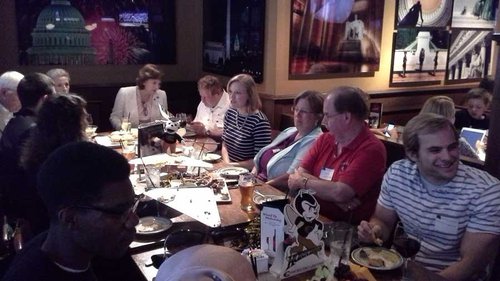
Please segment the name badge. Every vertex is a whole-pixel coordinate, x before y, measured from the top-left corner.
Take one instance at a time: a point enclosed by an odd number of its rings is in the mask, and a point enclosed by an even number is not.
[[[323,168],[320,173],[319,179],[320,178],[324,180],[331,180],[333,177],[334,173],[334,169],[327,168]]]
[[[439,215],[435,219],[434,223],[434,227],[435,231],[448,234],[457,234],[458,232],[459,221],[456,219],[451,218]]]

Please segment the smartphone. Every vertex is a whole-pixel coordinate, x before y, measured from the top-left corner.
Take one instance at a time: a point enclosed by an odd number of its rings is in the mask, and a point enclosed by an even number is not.
[[[394,130],[395,125],[390,123],[389,123],[384,131],[384,135],[387,137],[390,137],[390,133],[389,133],[393,128]]]

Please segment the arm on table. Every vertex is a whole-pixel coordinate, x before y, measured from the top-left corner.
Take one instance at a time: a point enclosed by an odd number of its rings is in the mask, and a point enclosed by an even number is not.
[[[116,96],[114,104],[111,115],[110,116],[110,122],[115,130],[120,130],[121,128],[121,120],[124,116],[125,105],[126,101],[125,98],[125,94],[122,87],[121,87]]]
[[[500,241],[500,236],[487,233],[479,233],[465,232],[461,242],[460,251],[461,259],[440,272],[439,274],[449,280],[454,280],[458,281],[463,280],[468,280],[475,273],[485,268],[485,266],[492,262],[495,257]]]
[[[306,188],[314,190],[319,198],[337,203],[342,203],[351,201],[356,195],[353,189],[348,185],[341,182],[334,182],[326,180],[323,180],[309,173],[308,171],[301,167],[299,167],[293,174],[289,175],[288,185],[291,190],[294,190],[302,188]],[[307,178],[307,181],[304,179]]]

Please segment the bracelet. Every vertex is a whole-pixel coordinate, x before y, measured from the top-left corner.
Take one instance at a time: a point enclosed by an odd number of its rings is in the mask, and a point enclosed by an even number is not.
[[[303,188],[305,189],[308,181],[310,179],[306,177],[303,177],[302,180],[303,184]]]

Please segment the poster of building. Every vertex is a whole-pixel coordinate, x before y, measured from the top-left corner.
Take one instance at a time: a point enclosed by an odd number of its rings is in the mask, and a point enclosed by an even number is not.
[[[97,64],[143,64],[147,63],[164,64],[173,64],[176,60],[175,27],[175,0],[155,0],[145,1],[123,0],[108,1],[104,0],[42,0],[38,1],[22,0],[16,0],[16,11],[19,47],[19,65],[74,65]]]

